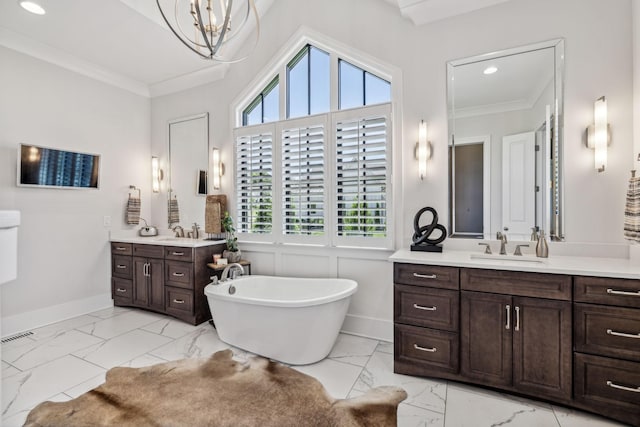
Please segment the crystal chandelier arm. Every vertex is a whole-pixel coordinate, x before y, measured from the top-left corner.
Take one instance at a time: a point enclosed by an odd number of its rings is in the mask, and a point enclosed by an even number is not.
[[[206,27],[204,25],[199,5],[199,1],[196,1],[195,6],[196,13],[198,24],[200,30],[207,47],[211,55],[205,55],[205,57],[212,57],[215,53],[207,35]]]
[[[160,12],[165,22],[169,28],[178,39],[187,47],[201,57],[207,59],[210,57],[206,55],[204,55],[195,49],[180,36],[169,22],[164,13],[161,6],[160,5],[160,0],[156,0],[157,5]]]

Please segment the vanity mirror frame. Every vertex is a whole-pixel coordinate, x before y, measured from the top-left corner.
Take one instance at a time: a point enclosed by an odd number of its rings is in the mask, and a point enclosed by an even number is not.
[[[502,231],[503,224],[497,229],[491,229],[491,218],[486,217],[492,210],[485,205],[491,202],[491,198],[502,197],[494,193],[503,193],[493,190],[490,195],[483,191],[483,233],[462,233],[456,229],[455,218],[455,151],[456,144],[455,71],[460,67],[547,49],[553,49],[553,100],[540,127],[532,130],[533,135],[541,132],[542,142],[547,142],[546,149],[549,153],[548,168],[535,166],[536,172],[535,184],[537,189],[535,206],[535,225],[538,230],[543,229],[550,239],[556,241],[565,241],[564,207],[563,134],[563,116],[564,63],[565,59],[564,46],[564,39],[555,39],[468,57],[447,62],[448,149],[449,237],[464,238],[492,239],[495,232]],[[491,141],[491,133],[483,128],[473,138]],[[491,171],[483,170],[484,184],[491,174],[503,173],[490,165]],[[459,139],[463,143],[470,143],[471,136],[465,135]],[[488,153],[484,149],[483,156],[485,166]],[[530,240],[521,236],[517,240]],[[483,185],[486,190],[491,185]],[[496,148],[496,140],[492,144]],[[536,150],[540,149],[536,144]],[[494,227],[498,227],[494,222]]]
[[[205,201],[210,187],[207,182],[201,183],[204,174],[204,179],[208,181],[210,175],[211,155],[210,126],[209,116],[208,112],[196,114],[172,119],[167,122],[167,168],[169,173],[167,175],[167,200],[170,200],[174,192],[173,184],[174,182],[174,164],[172,161],[172,126],[182,123],[195,120],[204,119],[205,129],[204,135],[199,135],[199,138],[206,140],[206,147],[204,147],[206,158],[206,164],[204,168],[194,165],[191,171],[184,171],[184,173],[192,173],[193,177],[193,185],[190,191],[185,191],[175,192],[179,197],[181,212],[181,219],[180,223],[190,227],[193,222],[197,222],[200,226],[204,224]],[[182,214],[188,205],[186,197],[192,197],[202,200],[202,219],[192,221],[188,219],[185,220]],[[168,222],[168,227],[171,228],[172,224]]]

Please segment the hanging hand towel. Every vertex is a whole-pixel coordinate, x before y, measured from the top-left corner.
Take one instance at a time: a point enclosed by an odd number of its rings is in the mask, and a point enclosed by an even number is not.
[[[205,214],[205,232],[211,234],[220,234],[223,232],[221,223],[223,215],[227,208],[226,207],[227,202],[226,195],[210,195],[206,197]]]
[[[168,220],[169,224],[175,224],[180,222],[180,218],[178,202],[176,197],[175,195],[173,199],[170,198],[168,202]]]
[[[141,201],[140,198],[133,197],[129,193],[129,198],[127,203],[125,217],[126,224],[135,225],[139,224],[140,218]]]
[[[640,178],[635,176],[635,169],[631,173],[631,177],[629,181],[625,210],[624,225],[624,237],[629,240],[640,241]]]

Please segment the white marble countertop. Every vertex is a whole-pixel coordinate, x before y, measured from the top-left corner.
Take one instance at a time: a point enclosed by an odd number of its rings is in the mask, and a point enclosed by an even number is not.
[[[405,248],[397,251],[388,259],[393,262],[402,262],[419,264],[503,270],[590,276],[640,279],[640,263],[626,258],[613,258],[570,256],[555,256],[551,255],[547,258],[537,258],[531,255],[516,256],[510,255],[485,255],[480,251],[445,250],[441,253],[413,252]]]
[[[149,237],[134,236],[129,234],[124,234],[120,235],[114,235],[110,236],[110,241],[114,242],[142,244],[184,247],[201,247],[220,244],[226,244],[226,240],[209,240],[197,239],[178,237],[174,237],[170,235],[161,235]]]

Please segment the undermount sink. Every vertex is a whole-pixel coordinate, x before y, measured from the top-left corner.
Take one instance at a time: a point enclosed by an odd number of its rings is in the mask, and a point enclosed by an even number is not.
[[[543,264],[547,262],[544,259],[535,257],[527,256],[504,255],[494,254],[470,254],[470,259],[475,260],[484,260],[496,262],[504,261],[509,262],[517,262],[534,263]]]

